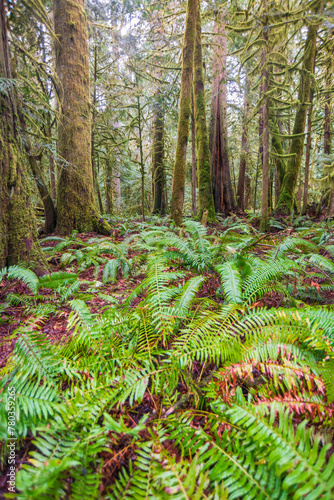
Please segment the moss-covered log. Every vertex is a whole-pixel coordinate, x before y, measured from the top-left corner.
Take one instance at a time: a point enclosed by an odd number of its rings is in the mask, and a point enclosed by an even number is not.
[[[0,0],[0,77],[3,82],[0,91],[0,110],[1,114],[0,131],[0,268],[22,262],[28,264],[38,273],[44,273],[47,269],[47,264],[37,240],[37,225],[33,210],[30,204],[30,188],[24,156],[18,133],[19,125],[16,106],[14,89],[12,81],[12,73],[9,52],[4,0]]]
[[[91,129],[90,90],[86,14],[84,8],[84,0],[53,0],[54,14],[54,29],[58,39],[56,43],[56,71],[62,87],[60,111],[60,120],[58,132],[58,143],[59,155],[63,160],[59,168],[57,195],[57,231],[62,234],[70,233],[74,229],[84,232],[93,230],[107,234],[111,231],[109,226],[101,217],[95,204],[93,177],[91,158]]]
[[[186,162],[187,145],[189,132],[189,120],[191,113],[191,98],[193,75],[193,66],[196,20],[196,8],[197,0],[187,0],[187,4],[186,23],[183,44],[180,103],[176,150],[173,177],[171,205],[171,217],[177,225],[181,225],[184,199],[185,184]]]
[[[299,174],[304,146],[304,135],[307,113],[310,103],[310,95],[316,49],[317,28],[317,24],[311,24],[308,29],[307,37],[305,45],[302,67],[300,73],[300,79],[298,97],[298,105],[295,118],[290,149],[291,156],[289,157],[286,170],[282,184],[281,191],[276,210],[280,212],[288,214],[292,211],[294,204],[295,191]]]
[[[201,221],[203,214],[207,212],[207,222],[215,222],[215,210],[212,192],[212,185],[210,167],[210,153],[208,132],[206,118],[206,107],[203,68],[202,45],[201,11],[200,13],[200,0],[197,0],[196,27],[194,58],[194,93],[195,117],[197,160],[198,192],[198,209],[197,218]]]

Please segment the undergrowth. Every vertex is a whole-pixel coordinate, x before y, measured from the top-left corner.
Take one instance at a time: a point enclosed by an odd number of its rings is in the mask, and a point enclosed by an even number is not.
[[[29,268],[13,267],[1,271],[7,286],[19,279],[29,288],[29,294],[9,294],[3,309],[18,305],[25,308],[26,319],[13,333],[17,338],[15,348],[2,371],[0,423],[3,469],[6,463],[8,387],[14,387],[16,395],[16,436],[19,449],[28,449],[28,456],[21,460],[17,478],[17,494],[6,493],[8,498],[31,499],[295,499],[332,499],[334,495],[333,417],[334,413],[333,369],[334,319],[333,298],[334,284],[334,249],[333,226],[313,226],[307,219],[298,220],[298,227],[280,227],[278,233],[264,237],[245,221],[229,220],[224,227],[208,230],[193,221],[187,221],[181,230],[155,218],[143,224],[122,223],[120,242],[105,238],[80,239],[76,233],[69,238],[48,237],[43,241],[44,250],[50,261],[59,263],[60,270],[39,279]],[[45,322],[65,305],[72,307],[67,322],[68,335],[60,342],[52,342],[43,329]],[[127,294],[115,297],[111,289],[120,279],[129,283]],[[95,313],[88,305],[93,297],[104,305]],[[279,297],[280,307],[269,307],[271,297]],[[93,271],[90,280],[83,273]]]

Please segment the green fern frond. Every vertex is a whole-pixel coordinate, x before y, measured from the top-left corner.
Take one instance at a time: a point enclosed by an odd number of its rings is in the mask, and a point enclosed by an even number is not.
[[[242,281],[241,276],[239,270],[237,266],[234,262],[226,262],[222,265],[216,267],[217,270],[220,276],[223,290],[229,302],[235,303],[239,303],[239,304],[243,302],[242,285]]]

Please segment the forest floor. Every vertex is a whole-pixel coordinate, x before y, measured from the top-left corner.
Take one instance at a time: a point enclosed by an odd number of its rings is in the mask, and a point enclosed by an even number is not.
[[[79,265],[67,266],[66,269],[79,274],[79,280],[99,283],[99,294],[94,294],[86,303],[94,314],[101,311],[108,305],[108,301],[101,299],[100,294],[116,296],[120,304],[138,284],[144,279],[145,275],[141,273],[133,276],[130,280],[123,278],[119,268],[118,273],[118,281],[114,284],[102,282],[103,266],[98,271],[96,275],[96,267],[93,262],[87,269],[81,270]],[[29,319],[29,313],[24,304],[14,305],[12,304],[2,312],[0,326],[0,368],[6,365],[6,360],[13,350],[18,336],[12,334],[21,324]],[[64,303],[61,309],[51,315],[43,324],[40,331],[52,342],[58,342],[70,335],[67,326],[68,317],[71,311],[70,303]],[[251,253],[262,259],[266,258],[267,250],[276,246],[284,234],[294,237],[300,236],[298,232],[288,226],[282,230],[274,228],[258,241],[252,242]],[[314,277],[306,275],[303,281],[306,287],[316,292],[306,299],[306,303],[334,304],[334,289],[322,289],[321,284],[327,281],[327,275]],[[32,297],[33,294],[27,285],[19,280],[11,281],[4,279],[0,282],[0,304],[5,304],[8,296],[25,296]],[[78,233],[76,237],[86,243],[91,239],[97,238],[117,243],[125,241],[124,226],[127,220],[114,222],[112,237],[103,237],[94,232],[88,233]],[[209,297],[219,302],[223,300],[217,297],[217,290],[220,286],[218,276],[212,276],[207,272],[208,279],[202,289],[197,293],[197,297]],[[284,304],[284,295],[277,293],[267,293],[255,304],[265,308],[280,307]],[[235,221],[232,217],[230,225],[215,223],[208,226],[208,234],[217,233],[224,233],[229,229],[234,228]],[[63,251],[53,253],[53,258],[49,260],[50,272],[56,272],[65,269],[61,264],[61,259]],[[55,291],[46,289],[41,293],[52,300]],[[132,258],[142,252],[129,249],[127,257]],[[42,243],[42,247],[56,246],[56,241]],[[141,227],[143,221],[139,218],[131,222]],[[81,292],[85,292],[89,286],[86,283],[80,287]],[[316,273],[320,269],[309,267],[310,273]],[[312,240],[312,234],[305,237],[305,240]],[[322,255],[330,257],[329,253],[323,250]],[[253,225],[254,229],[258,229],[258,220]],[[76,243],[67,248],[76,249]],[[136,299],[133,304],[134,307],[141,299]],[[242,233],[242,230],[235,229],[236,234]],[[131,234],[135,234],[140,231],[131,231]],[[108,259],[114,257],[106,255]],[[247,221],[246,217],[240,220]],[[58,236],[53,234],[48,237]],[[188,273],[189,278],[193,275]]]
[[[71,344],[71,337],[79,335],[87,328],[93,331],[92,320],[109,321],[109,307],[133,318],[152,309],[150,338],[143,349],[142,326],[131,327],[129,333],[138,327],[137,346],[133,352],[143,351],[160,359],[162,349],[172,350],[176,336],[175,323],[182,321],[176,330],[182,332],[189,314],[193,315],[204,306],[210,311],[238,303],[237,314],[261,314],[275,310],[301,314],[313,332],[320,326],[312,320],[316,307],[331,315],[334,302],[334,224],[329,221],[315,223],[306,217],[293,222],[288,221],[273,222],[271,231],[264,235],[258,233],[256,220],[251,222],[246,218],[229,217],[205,229],[191,221],[183,231],[169,226],[169,222],[159,219],[114,221],[112,236],[102,237],[94,233],[75,234],[65,239],[52,234],[40,240],[49,261],[51,275],[50,283],[18,269],[3,276],[0,286],[0,369],[5,380],[14,365],[24,366],[31,353],[17,341],[34,331],[49,345],[60,351]],[[124,432],[126,427],[136,429],[146,414],[152,423],[158,415],[170,416],[180,408],[193,408],[192,428],[206,428],[206,419],[196,411],[197,403],[190,403],[193,382],[188,382],[181,376],[171,393],[168,405],[153,387],[153,379],[140,395],[129,393],[121,403],[109,408],[110,414],[124,426],[116,439],[113,433],[118,430],[108,422],[109,451],[99,451],[99,472],[98,493],[103,498],[115,498],[107,490],[117,479],[123,466],[131,471],[130,463],[138,459],[136,441]],[[333,423],[334,405],[325,393],[324,386],[309,380],[309,375],[299,375],[298,383],[289,382],[287,387],[257,394],[251,391],[259,376],[265,377],[270,384],[275,383],[275,375],[271,368],[262,371],[260,359],[250,368],[242,360],[232,369],[229,364],[220,368],[230,380],[215,379],[217,392],[224,402],[230,404],[235,397],[237,386],[241,387],[245,395],[250,391],[258,402],[283,402],[292,414],[296,425],[304,418],[313,419],[315,428],[325,430],[327,442],[334,442]],[[211,380],[219,365],[216,355],[197,356],[192,360],[191,373],[194,381]],[[32,442],[35,424],[26,435],[22,432],[22,441],[16,465],[32,463],[27,457],[37,447]],[[164,441],[164,452],[179,464],[184,454],[171,437]],[[174,330],[170,331],[161,308],[156,310],[155,298],[161,293],[164,311],[171,299],[175,312],[170,312]],[[301,390],[305,385],[314,396],[319,396],[325,406],[305,399],[303,409],[297,408]],[[162,256],[163,264],[157,261],[157,273],[168,278],[160,284],[158,275],[155,285],[150,262]],[[0,482],[0,497],[6,490],[6,466],[2,466]],[[326,332],[325,340],[331,353],[334,330],[333,324]],[[143,441],[150,441],[150,429],[142,426],[137,438]],[[84,363],[78,372],[86,374],[87,382],[96,376]],[[71,498],[72,479],[67,478],[67,498]],[[155,314],[162,314],[158,324]],[[155,338],[152,330],[161,332]],[[181,299],[173,302],[180,292]],[[37,487],[35,479],[30,488]],[[19,498],[38,498],[26,495]],[[269,363],[274,361],[270,354]]]

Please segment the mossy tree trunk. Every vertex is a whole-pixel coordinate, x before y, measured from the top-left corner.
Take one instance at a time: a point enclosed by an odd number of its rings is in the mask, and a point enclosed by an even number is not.
[[[277,181],[275,189],[276,201],[278,202],[279,197],[281,189],[281,187],[284,177],[286,169],[286,165],[285,161],[283,157],[284,155],[284,151],[281,140],[280,135],[282,135],[279,127],[278,118],[275,116],[273,116],[271,121],[272,129],[272,138],[271,143],[273,152],[276,153],[275,160],[275,164],[277,175]]]
[[[62,90],[60,110],[60,121],[58,131],[58,145],[59,153],[63,160],[59,171],[57,191],[57,231],[62,234],[68,234],[74,229],[85,232],[94,230],[106,234],[110,231],[109,225],[101,218],[95,202],[93,176],[91,158],[91,127],[90,90],[86,14],[84,8],[84,0],[53,0],[54,18],[54,31],[59,40],[55,42],[56,48],[56,71],[61,84]]]
[[[304,135],[307,113],[310,103],[310,96],[316,50],[317,24],[311,24],[308,29],[300,77],[298,97],[298,105],[295,118],[290,149],[290,156],[287,162],[287,166],[281,188],[281,191],[276,210],[282,213],[290,214],[294,206],[295,192],[299,174],[304,146]]]
[[[159,67],[162,58],[160,50],[162,45],[161,39],[163,38],[163,26],[161,17],[158,10],[153,12],[153,20],[154,32],[160,36],[154,40],[154,45],[157,50],[157,54],[154,60],[156,65],[155,76],[157,86],[155,91],[154,100],[154,112],[152,126],[152,136],[153,141],[152,148],[152,184],[153,206],[152,213],[164,216],[167,210],[167,191],[165,169],[165,163],[164,140],[165,142],[164,118],[165,110],[163,94],[160,87],[163,75],[161,67]]]
[[[173,176],[171,206],[171,216],[177,226],[182,224],[182,215],[184,199],[185,185],[186,161],[187,146],[189,131],[189,120],[191,113],[191,97],[193,78],[193,69],[194,49],[196,22],[196,10],[197,0],[187,0],[187,4],[186,23],[183,44],[183,49],[181,79],[180,103],[176,150]]]
[[[213,72],[210,135],[211,169],[212,185],[215,209],[217,213],[228,213],[235,209],[235,204],[232,186],[229,160],[228,149],[227,120],[226,69],[227,45],[227,37],[225,25],[225,13],[223,13],[220,20],[215,23],[214,34]]]
[[[137,95],[137,122],[138,134],[139,160],[140,171],[141,179],[141,205],[142,217],[145,221],[145,176],[144,155],[143,150],[142,127],[142,111],[139,93]],[[136,75],[137,87],[138,87],[137,75]]]
[[[158,89],[155,94],[155,107],[153,121],[153,147],[152,158],[153,192],[153,208],[152,212],[155,214],[165,215],[167,207],[166,190],[166,181],[164,163],[164,112],[161,93]]]
[[[200,221],[206,212],[205,219],[209,222],[215,222],[215,209],[212,191],[212,186],[210,166],[210,153],[209,140],[206,117],[206,107],[205,92],[203,70],[202,41],[201,15],[200,4],[200,0],[197,0],[196,28],[194,58],[194,98],[197,159],[198,195],[198,208],[197,217]]]
[[[325,82],[326,88],[325,101],[325,105],[324,136],[324,153],[329,156],[332,152],[332,98],[331,87],[333,83],[334,71],[334,30],[331,30],[329,42],[327,46],[328,56],[328,60],[326,70]],[[328,216],[333,218],[334,212],[334,186],[331,189],[329,205],[328,206]]]
[[[93,83],[94,87],[93,88],[92,116],[91,133],[91,160],[92,166],[93,180],[94,186],[98,201],[99,208],[101,215],[103,212],[103,206],[101,192],[98,179],[99,169],[96,160],[95,134],[97,111],[97,93],[96,89],[97,81],[97,66],[98,60],[97,44],[94,47],[94,60]]]
[[[263,32],[264,46],[262,56],[262,94],[261,98],[263,99],[262,114],[262,137],[260,138],[262,151],[262,184],[261,207],[260,232],[266,231],[268,226],[269,208],[269,142],[270,138],[269,129],[269,99],[268,95],[269,87],[269,71],[267,62],[268,46],[268,24],[266,19],[263,28]],[[265,0],[264,1],[264,7],[265,5]]]
[[[307,210],[308,200],[309,179],[310,173],[310,163],[312,140],[312,125],[313,103],[313,99],[314,93],[312,88],[311,92],[310,101],[311,103],[308,112],[307,134],[305,156],[305,165],[304,182],[303,197],[302,210],[302,214],[305,214]]]
[[[196,161],[196,139],[195,120],[194,97],[192,90],[192,103],[191,124],[192,150],[191,176],[192,180],[192,213],[195,218],[197,211],[197,184]]]
[[[112,163],[113,159],[110,153],[106,157],[104,174],[105,178],[105,191],[106,209],[106,213],[108,214],[112,214],[113,212],[113,190],[114,192],[113,185],[113,168]]]
[[[0,77],[7,87],[0,90],[0,109],[1,113],[0,132],[0,268],[24,262],[29,265],[38,273],[43,274],[47,269],[47,263],[37,240],[37,228],[36,219],[30,203],[30,188],[28,180],[27,170],[18,134],[19,122],[17,114],[10,59],[4,0],[0,0]]]
[[[244,211],[245,209],[245,188],[246,174],[247,162],[249,154],[248,131],[249,125],[248,121],[249,111],[249,107],[250,107],[248,95],[249,91],[249,80],[247,72],[246,74],[246,81],[244,99],[243,122],[242,130],[241,149],[238,183],[237,192],[237,203],[238,209]]]

